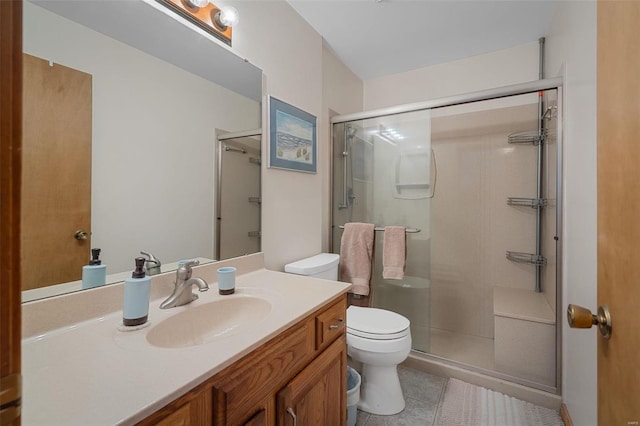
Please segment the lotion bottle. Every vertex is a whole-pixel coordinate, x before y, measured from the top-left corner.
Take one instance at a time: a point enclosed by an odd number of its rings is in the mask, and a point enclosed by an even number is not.
[[[101,250],[100,248],[91,248],[92,257],[88,265],[84,266],[82,272],[82,289],[92,288],[105,285],[106,283],[106,265],[103,264],[99,258]]]
[[[131,278],[126,278],[124,286],[123,326],[138,326],[146,323],[148,318],[148,314],[150,295],[150,286],[151,278],[145,274],[145,257],[137,257],[135,260],[135,269],[132,274]]]

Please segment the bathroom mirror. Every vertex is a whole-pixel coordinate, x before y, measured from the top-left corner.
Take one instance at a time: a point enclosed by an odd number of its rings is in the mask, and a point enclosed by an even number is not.
[[[133,268],[133,259],[143,251],[154,254],[162,263],[162,272],[167,272],[181,259],[198,258],[202,261],[214,260],[214,188],[216,131],[235,132],[260,127],[262,72],[202,31],[175,17],[161,5],[151,0],[117,2],[106,0],[87,1],[25,1],[23,45],[25,64],[33,62],[45,75],[54,70],[65,71],[53,84],[54,90],[79,98],[82,102],[66,107],[49,99],[51,112],[42,112],[34,107],[48,92],[38,79],[30,90],[25,76],[25,114],[23,174],[23,302],[79,289],[82,266],[89,264],[91,247],[100,247],[102,263],[107,266],[107,283],[122,281]],[[78,225],[64,223],[68,213],[49,214],[43,207],[45,198],[55,198],[62,207],[77,207],[85,203]],[[55,178],[80,169],[84,174],[74,174],[64,182],[70,184],[65,195],[50,195],[62,185],[48,186]],[[87,134],[88,149],[59,146],[80,134]],[[82,76],[84,91],[79,94],[67,73]],[[48,129],[34,130],[48,120],[60,135],[56,136]],[[71,269],[74,279],[56,278],[64,267]],[[52,244],[56,232],[66,241],[62,247]],[[60,161],[44,149],[57,146]],[[85,121],[77,131],[71,124],[81,117]],[[69,258],[74,251],[80,253],[80,261]],[[31,146],[28,137],[39,140],[38,144]]]

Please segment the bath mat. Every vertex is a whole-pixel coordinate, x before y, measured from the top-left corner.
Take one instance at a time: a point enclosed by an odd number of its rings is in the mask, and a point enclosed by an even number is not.
[[[438,411],[438,417],[435,424],[439,426],[564,426],[559,414],[553,410],[535,405],[497,392],[463,382],[452,377],[449,381]]]

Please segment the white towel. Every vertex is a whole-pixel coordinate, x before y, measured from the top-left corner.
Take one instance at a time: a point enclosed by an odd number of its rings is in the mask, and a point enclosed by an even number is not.
[[[353,285],[351,289],[352,293],[365,296],[369,295],[374,237],[374,225],[367,223],[347,223],[344,227],[344,232],[341,239],[340,262],[340,280],[344,282],[351,282]]]
[[[399,226],[387,226],[384,231],[383,250],[383,279],[394,279],[401,280],[404,276],[406,253],[406,228]]]

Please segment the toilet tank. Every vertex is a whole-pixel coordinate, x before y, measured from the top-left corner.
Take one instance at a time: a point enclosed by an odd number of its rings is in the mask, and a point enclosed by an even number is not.
[[[317,255],[299,260],[295,262],[285,265],[285,272],[301,275],[332,280],[336,281],[338,278],[338,268],[340,256],[338,254],[326,253],[322,253]]]

